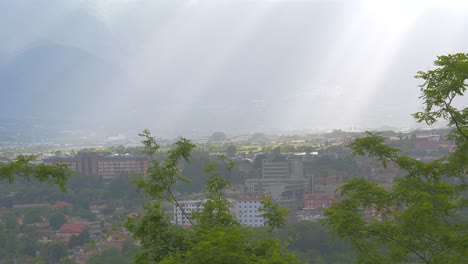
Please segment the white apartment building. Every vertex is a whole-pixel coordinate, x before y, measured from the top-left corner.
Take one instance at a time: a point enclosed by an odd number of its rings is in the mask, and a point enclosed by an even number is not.
[[[264,218],[260,215],[263,213],[259,210],[262,208],[262,205],[258,199],[238,199],[234,205],[236,209],[236,216],[241,223],[246,226],[251,227],[259,227],[264,226]]]
[[[262,206],[259,199],[241,199],[235,200],[230,200],[231,205],[231,209],[235,214],[239,221],[244,225],[250,227],[260,227],[264,225],[264,220],[261,216],[260,208],[262,208]],[[197,211],[201,211],[204,207],[204,202],[207,200],[183,200],[178,202],[188,216],[190,217],[190,214]],[[181,225],[190,225],[190,222],[179,207],[174,206],[174,215],[173,220],[174,224]]]
[[[205,200],[181,200],[183,201],[178,201],[179,204],[183,209],[186,215],[183,214],[181,209],[178,207],[174,205],[174,216],[173,218],[174,224],[179,225],[190,225],[190,223],[186,216],[187,214],[190,218],[191,213],[203,210],[204,206]]]

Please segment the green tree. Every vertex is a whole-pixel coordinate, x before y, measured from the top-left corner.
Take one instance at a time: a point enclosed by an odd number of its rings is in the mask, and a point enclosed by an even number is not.
[[[6,228],[10,230],[14,230],[18,225],[18,218],[16,214],[12,211],[10,211],[5,214],[5,215],[2,216],[2,222]]]
[[[385,144],[385,139],[379,134],[367,133],[367,137],[355,140],[351,145],[355,154],[372,156],[377,159],[385,166],[392,163],[406,172],[406,176],[396,179],[393,189],[388,191],[373,183],[360,178],[354,178],[340,188],[340,195],[343,200],[325,211],[325,222],[335,234],[351,242],[358,254],[357,263],[466,263],[468,256],[467,246],[468,240],[466,214],[466,178],[468,170],[468,108],[457,109],[454,104],[456,97],[464,94],[468,85],[468,54],[459,54],[440,56],[435,62],[436,69],[417,73],[416,78],[425,80],[421,87],[424,110],[413,115],[417,120],[431,125],[441,119],[446,121],[452,129],[448,137],[456,146],[455,150],[446,157],[425,163],[402,154],[400,150]]]
[[[263,213],[260,215],[266,219],[265,223],[266,223],[268,228],[268,232],[271,234],[272,231],[276,228],[282,228],[285,224],[286,223],[285,218],[289,212],[287,208],[281,208],[280,206],[273,204],[271,200],[271,196],[268,196],[265,200],[261,202],[262,206],[263,207],[259,210]]]
[[[52,264],[57,263],[62,259],[67,256],[68,253],[66,247],[64,243],[60,241],[53,241],[52,243],[44,245],[41,251],[41,255],[45,260],[47,264]]]
[[[73,260],[68,258],[65,258],[63,259],[58,263],[61,264],[76,264],[78,263]]]
[[[278,147],[273,148],[271,151],[271,160],[274,162],[280,162],[285,160],[285,158],[281,153],[281,147],[278,146]]]
[[[0,179],[8,180],[9,184],[13,183],[16,177],[20,177],[29,180],[34,179],[42,183],[52,184],[56,185],[63,191],[65,191],[67,181],[72,172],[68,169],[68,165],[64,164],[56,164],[52,166],[41,164],[36,165],[31,163],[36,160],[36,156],[32,155],[26,156],[22,155],[17,156],[15,161],[5,164],[0,164]]]
[[[88,231],[87,230],[83,230],[78,236],[74,235],[73,235],[69,238],[68,247],[68,248],[72,248],[76,246],[82,246],[90,241],[90,235]]]
[[[66,189],[66,184],[69,177],[72,173],[65,164],[58,164],[51,166],[41,164],[37,165],[32,163],[36,160],[36,156],[32,155],[25,156],[20,154],[15,160],[6,164],[0,162],[0,179],[7,180],[11,185],[15,180],[24,181],[31,181],[34,185],[34,181],[41,183],[45,183],[58,186],[63,193]],[[14,258],[18,256],[30,255],[31,256],[36,254],[38,246],[37,243],[38,236],[36,231],[33,227],[21,226],[18,230],[17,216],[13,213],[7,213],[7,216],[2,219],[4,224],[8,231],[0,233],[0,245],[3,247],[0,250],[0,257]],[[26,222],[32,222],[38,220],[36,215],[26,215]],[[46,263],[57,263],[59,259],[48,262]],[[57,255],[49,254],[52,259]],[[49,251],[50,248],[46,250],[48,253],[57,251]]]
[[[215,132],[210,136],[209,140],[212,141],[225,141],[227,138],[226,134],[223,132]]]
[[[116,248],[108,248],[103,250],[103,252],[97,255],[94,255],[89,258],[88,263],[89,264],[127,264],[131,262],[131,259],[127,257],[122,255],[120,251]]]
[[[25,224],[29,224],[36,223],[41,221],[41,215],[42,211],[40,210],[35,209],[32,209],[25,211],[24,216],[24,222]]]
[[[121,254],[124,256],[131,258],[135,253],[137,249],[136,245],[134,240],[130,239],[126,239],[128,240],[125,240],[122,246],[121,250]]]
[[[63,213],[53,213],[49,218],[49,223],[51,227],[55,230],[61,229],[60,228],[61,226],[66,223],[66,221],[65,217]]]
[[[237,148],[233,145],[229,145],[226,149],[226,156],[231,158],[236,156],[237,150]]]
[[[230,184],[227,179],[235,164],[231,161],[224,160],[226,168],[222,176],[213,164],[209,165],[205,171],[209,176],[206,186],[204,208],[201,212],[190,214],[179,204],[172,190],[173,186],[180,181],[184,182],[188,180],[183,177],[179,168],[181,161],[190,162],[191,153],[195,145],[183,138],[176,143],[176,148],[169,151],[167,159],[160,161],[152,160],[146,177],[137,182],[137,186],[144,191],[150,201],[145,204],[143,213],[127,220],[126,226],[134,235],[135,240],[139,241],[140,247],[134,259],[136,263],[257,263],[297,263],[296,259],[276,239],[270,238],[259,239],[252,236],[250,231],[241,225],[231,210],[229,201],[224,197],[224,191]],[[178,207],[191,224],[190,231],[172,223],[161,207],[163,201],[169,202]],[[147,129],[141,135],[148,154],[153,157],[157,154],[160,148]]]
[[[261,133],[256,133],[254,134],[250,137],[248,141],[250,142],[263,143],[267,141],[267,136],[265,134]]]
[[[87,230],[83,230],[79,235],[78,237],[79,239],[80,244],[83,245],[89,242],[90,240],[90,235],[88,231]]]
[[[314,263],[353,263],[354,257],[351,246],[346,244],[345,242],[337,238],[333,239],[330,234],[327,233],[325,227],[319,223],[312,221],[300,221],[298,222],[286,223],[285,227],[273,232],[273,237],[280,239],[282,241],[289,241],[288,245],[288,249],[296,252],[303,262]],[[335,261],[341,256],[345,256],[345,261]]]
[[[35,256],[39,248],[37,240],[39,239],[39,234],[36,228],[31,226],[21,226],[20,233],[16,235],[17,242],[16,245],[16,251],[17,255],[22,256],[26,255],[29,256]]]
[[[80,240],[77,235],[71,235],[69,239],[67,247],[69,248],[69,249],[74,247],[77,246],[81,246]]]

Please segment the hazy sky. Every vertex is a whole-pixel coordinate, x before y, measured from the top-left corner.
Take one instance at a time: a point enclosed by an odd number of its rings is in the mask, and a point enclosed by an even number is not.
[[[414,127],[410,114],[420,109],[418,81],[413,78],[417,71],[429,69],[437,55],[468,51],[468,1],[443,0],[439,1],[414,1],[236,0],[68,0],[21,1],[0,1],[0,87],[3,99],[0,109],[4,116],[16,114],[20,118],[30,115],[41,118],[63,120],[77,127],[125,128],[130,126],[138,129],[147,127],[162,131],[255,131],[273,129],[291,129],[372,128],[384,126]],[[468,99],[459,103],[466,105]]]

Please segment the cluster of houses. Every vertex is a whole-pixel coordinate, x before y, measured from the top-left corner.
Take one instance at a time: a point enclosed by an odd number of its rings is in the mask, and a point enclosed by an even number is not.
[[[112,223],[101,220],[93,221],[79,217],[64,214],[64,223],[60,225],[58,229],[55,230],[47,218],[41,216],[38,222],[26,224],[35,227],[39,235],[38,243],[43,244],[47,244],[56,241],[62,241],[69,249],[70,257],[74,259],[77,263],[86,263],[90,256],[103,249],[109,247],[115,247],[120,248],[126,239],[130,237],[129,233],[122,232],[108,236],[107,235],[112,229]],[[50,214],[68,212],[73,211],[73,205],[64,201],[58,201],[52,204],[33,204],[19,206],[22,208],[44,208],[47,206]],[[84,235],[91,241],[98,241],[97,246],[85,252],[83,245],[71,246],[72,240],[83,236]],[[96,201],[90,203],[90,210],[99,215],[103,209],[108,205],[103,201]],[[23,215],[17,217],[18,224],[25,225],[25,220]],[[11,209],[1,208],[0,215],[7,213]]]

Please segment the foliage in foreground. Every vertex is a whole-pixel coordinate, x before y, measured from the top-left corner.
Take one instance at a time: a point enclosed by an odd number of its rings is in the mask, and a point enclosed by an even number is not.
[[[222,177],[214,166],[208,166],[205,172],[210,176],[206,184],[206,189],[204,209],[200,212],[191,214],[183,210],[173,192],[173,186],[179,182],[187,182],[187,178],[182,177],[180,168],[184,162],[190,162],[191,152],[195,147],[190,141],[182,138],[176,143],[176,147],[168,152],[167,159],[160,161],[152,159],[148,174],[137,182],[137,186],[144,191],[149,200],[144,207],[144,211],[140,214],[127,220],[126,225],[140,245],[140,249],[134,260],[137,263],[237,263],[300,263],[278,240],[270,237],[262,238],[256,237],[251,231],[241,225],[231,210],[229,201],[224,197],[223,192],[230,184],[227,179],[234,164],[226,160],[226,173]],[[268,199],[264,204],[264,214],[268,219],[267,232],[282,226],[284,222],[282,217],[286,212],[271,204]],[[168,215],[162,210],[161,205],[163,201],[167,201],[179,208],[192,225],[186,228],[172,224]],[[159,151],[159,146],[147,129],[141,135],[148,154],[153,158]]]
[[[282,241],[288,241],[288,249],[293,252],[301,259],[303,263],[320,264],[345,264],[354,263],[355,255],[350,245],[339,239],[335,239],[329,234],[324,226],[317,222],[311,221],[299,221],[297,222],[287,223],[284,228],[276,230],[273,234],[273,237],[280,239]]]
[[[20,154],[15,161],[9,163],[4,165],[0,164],[0,179],[7,180],[10,184],[14,182],[16,178],[20,177],[29,180],[34,179],[41,183],[46,183],[50,185],[55,185],[59,187],[63,192],[66,190],[66,186],[68,179],[72,172],[68,168],[67,164],[60,164],[58,163],[53,166],[50,166],[42,164],[33,164],[32,162],[36,160],[36,156],[32,155],[25,156]]]
[[[468,54],[459,54],[440,56],[435,62],[436,69],[418,73],[417,77],[425,82],[420,86],[425,109],[413,115],[417,120],[431,125],[440,119],[444,119],[452,130],[448,137],[455,145],[454,151],[447,157],[424,163],[401,153],[400,149],[392,148],[384,143],[384,138],[379,134],[368,133],[367,137],[356,140],[350,145],[356,155],[367,155],[378,159],[384,167],[391,162],[406,172],[406,176],[396,180],[392,191],[387,191],[375,184],[360,178],[353,179],[340,188],[341,202],[335,204],[325,212],[325,222],[331,229],[334,234],[351,242],[358,253],[357,263],[465,263],[468,259],[468,246],[467,221],[462,215],[466,213],[466,178],[468,170],[468,108],[457,109],[454,104],[456,97],[463,96],[468,84]]]

